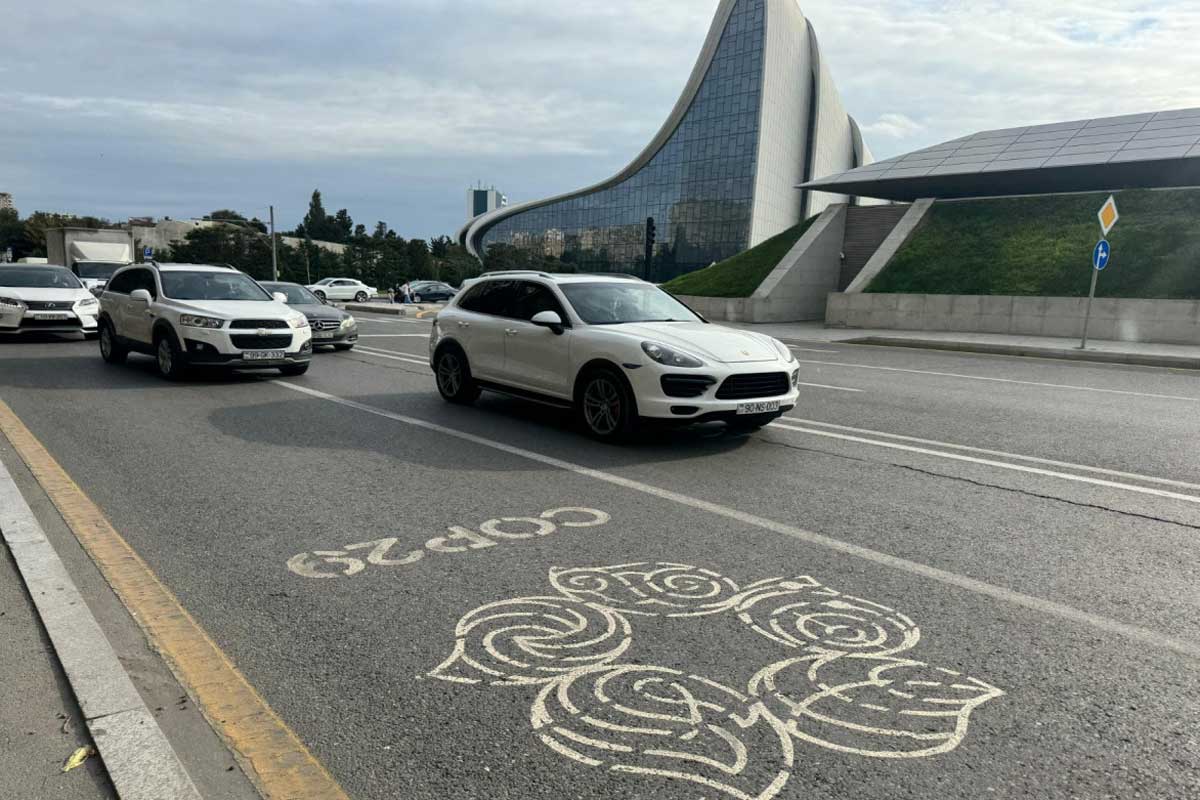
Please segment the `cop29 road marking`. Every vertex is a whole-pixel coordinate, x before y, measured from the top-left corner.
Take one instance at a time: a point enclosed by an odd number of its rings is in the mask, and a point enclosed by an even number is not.
[[[1182,654],[1200,660],[1200,643],[1163,634],[1153,630],[1125,623],[1061,603],[1030,595],[925,564],[896,556],[708,501],[452,428],[354,401],[277,379],[276,384],[282,388],[406,425],[430,431],[587,477],[792,538],[866,561],[1004,602]]]
[[[777,422],[769,426],[809,435],[930,456],[1048,477],[1112,488],[1192,503],[1200,504],[1200,496],[1190,495],[1164,490],[1039,468],[937,450],[894,442],[882,441],[863,437],[784,424]]]
[[[1200,492],[1200,484],[1145,475],[1007,452],[945,442],[904,435],[847,426],[794,417],[784,417],[785,422],[877,437],[1005,458],[1050,466],[1082,471],[1143,482],[1176,487]],[[775,423],[780,427],[787,427],[781,423]]]
[[[305,578],[322,579],[353,576],[361,573],[369,566],[395,567],[416,564],[428,553],[454,555],[493,547],[505,540],[521,540],[550,536],[561,527],[570,529],[595,527],[607,524],[612,519],[608,513],[595,509],[576,507],[564,507],[546,511],[535,517],[505,517],[485,521],[477,532],[458,525],[447,528],[448,535],[429,539],[422,548],[415,549],[397,558],[389,557],[390,552],[400,542],[397,536],[367,542],[347,545],[338,550],[323,550],[301,553],[288,560],[287,566],[290,571]],[[365,560],[351,556],[352,551],[366,553]],[[322,565],[338,567],[334,572],[317,569]]]
[[[835,367],[911,374],[1009,384],[1021,385],[1127,396],[1132,396],[1177,401],[1200,403],[1200,397],[1193,397],[1150,393],[1094,387],[973,375],[926,370],[814,360],[797,359],[797,363]]]

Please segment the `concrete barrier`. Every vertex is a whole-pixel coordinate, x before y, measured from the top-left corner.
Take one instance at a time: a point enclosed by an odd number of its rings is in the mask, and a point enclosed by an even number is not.
[[[944,331],[1072,338],[1082,337],[1087,298],[987,296],[862,293],[831,293],[827,300],[826,323],[828,327],[923,331]],[[1099,298],[1093,304],[1089,336],[1099,340],[1154,343],[1200,345],[1200,301]]]

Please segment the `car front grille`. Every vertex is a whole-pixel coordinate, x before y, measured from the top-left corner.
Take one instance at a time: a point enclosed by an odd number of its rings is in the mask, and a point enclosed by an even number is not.
[[[292,334],[284,335],[270,335],[266,336],[248,335],[231,335],[232,345],[241,350],[272,350],[285,349],[292,344]]]
[[[663,375],[660,380],[663,391],[668,397],[681,398],[692,398],[701,396],[716,382],[714,378],[708,376],[692,375]]]
[[[29,310],[58,310],[63,311],[70,310],[74,304],[70,301],[24,301]]]
[[[762,373],[733,375],[726,379],[717,392],[716,397],[723,400],[733,400],[767,398],[786,395],[790,388],[790,380],[788,374],[784,372]]]
[[[286,329],[290,327],[286,321],[280,320],[243,319],[241,320],[235,320],[230,324],[230,328],[235,329]]]
[[[330,331],[340,329],[341,325],[341,321],[332,319],[314,319],[310,321],[310,326],[313,331]]]

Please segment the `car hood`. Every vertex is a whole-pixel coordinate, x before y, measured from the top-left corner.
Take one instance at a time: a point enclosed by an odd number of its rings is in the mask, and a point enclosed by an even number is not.
[[[321,304],[289,304],[289,307],[304,314],[308,319],[335,320],[341,320],[351,315],[338,308]]]
[[[610,327],[614,332],[678,348],[705,359],[723,363],[734,363],[776,361],[781,357],[771,338],[762,334],[698,322],[692,323],[660,323],[651,322],[624,324]]]
[[[0,297],[4,297],[26,301],[73,303],[84,299],[93,298],[92,294],[85,288],[66,289],[62,288],[21,288],[0,286]]]
[[[297,311],[277,301],[232,301],[188,300],[186,301],[174,301],[177,309],[186,313],[192,313],[230,319],[274,319],[285,320],[297,316]]]

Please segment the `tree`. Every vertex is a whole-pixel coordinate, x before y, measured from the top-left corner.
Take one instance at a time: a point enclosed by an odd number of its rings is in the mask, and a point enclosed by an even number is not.
[[[443,259],[447,257],[450,248],[453,242],[449,236],[444,235],[432,239],[430,242],[430,249],[432,256],[436,259]]]
[[[204,217],[205,220],[216,221],[222,221],[240,225],[257,231],[264,234],[268,233],[268,226],[256,217],[252,219],[248,219],[239,212],[229,209],[220,209],[212,212]]]
[[[427,279],[433,277],[431,261],[428,246],[425,240],[413,239],[407,243],[406,251],[410,275],[408,277],[413,280]]]
[[[13,209],[0,209],[0,253],[11,248],[13,252],[12,256],[15,261],[28,255],[29,247],[24,235],[25,229],[17,211]]]
[[[301,224],[296,230],[296,235],[301,238],[307,237],[311,239],[324,240],[330,229],[330,220],[324,208],[320,190],[316,188],[311,196],[309,208]]]
[[[340,209],[332,219],[330,223],[330,241],[338,243],[347,243],[351,236],[354,227],[354,223],[346,209]]]

